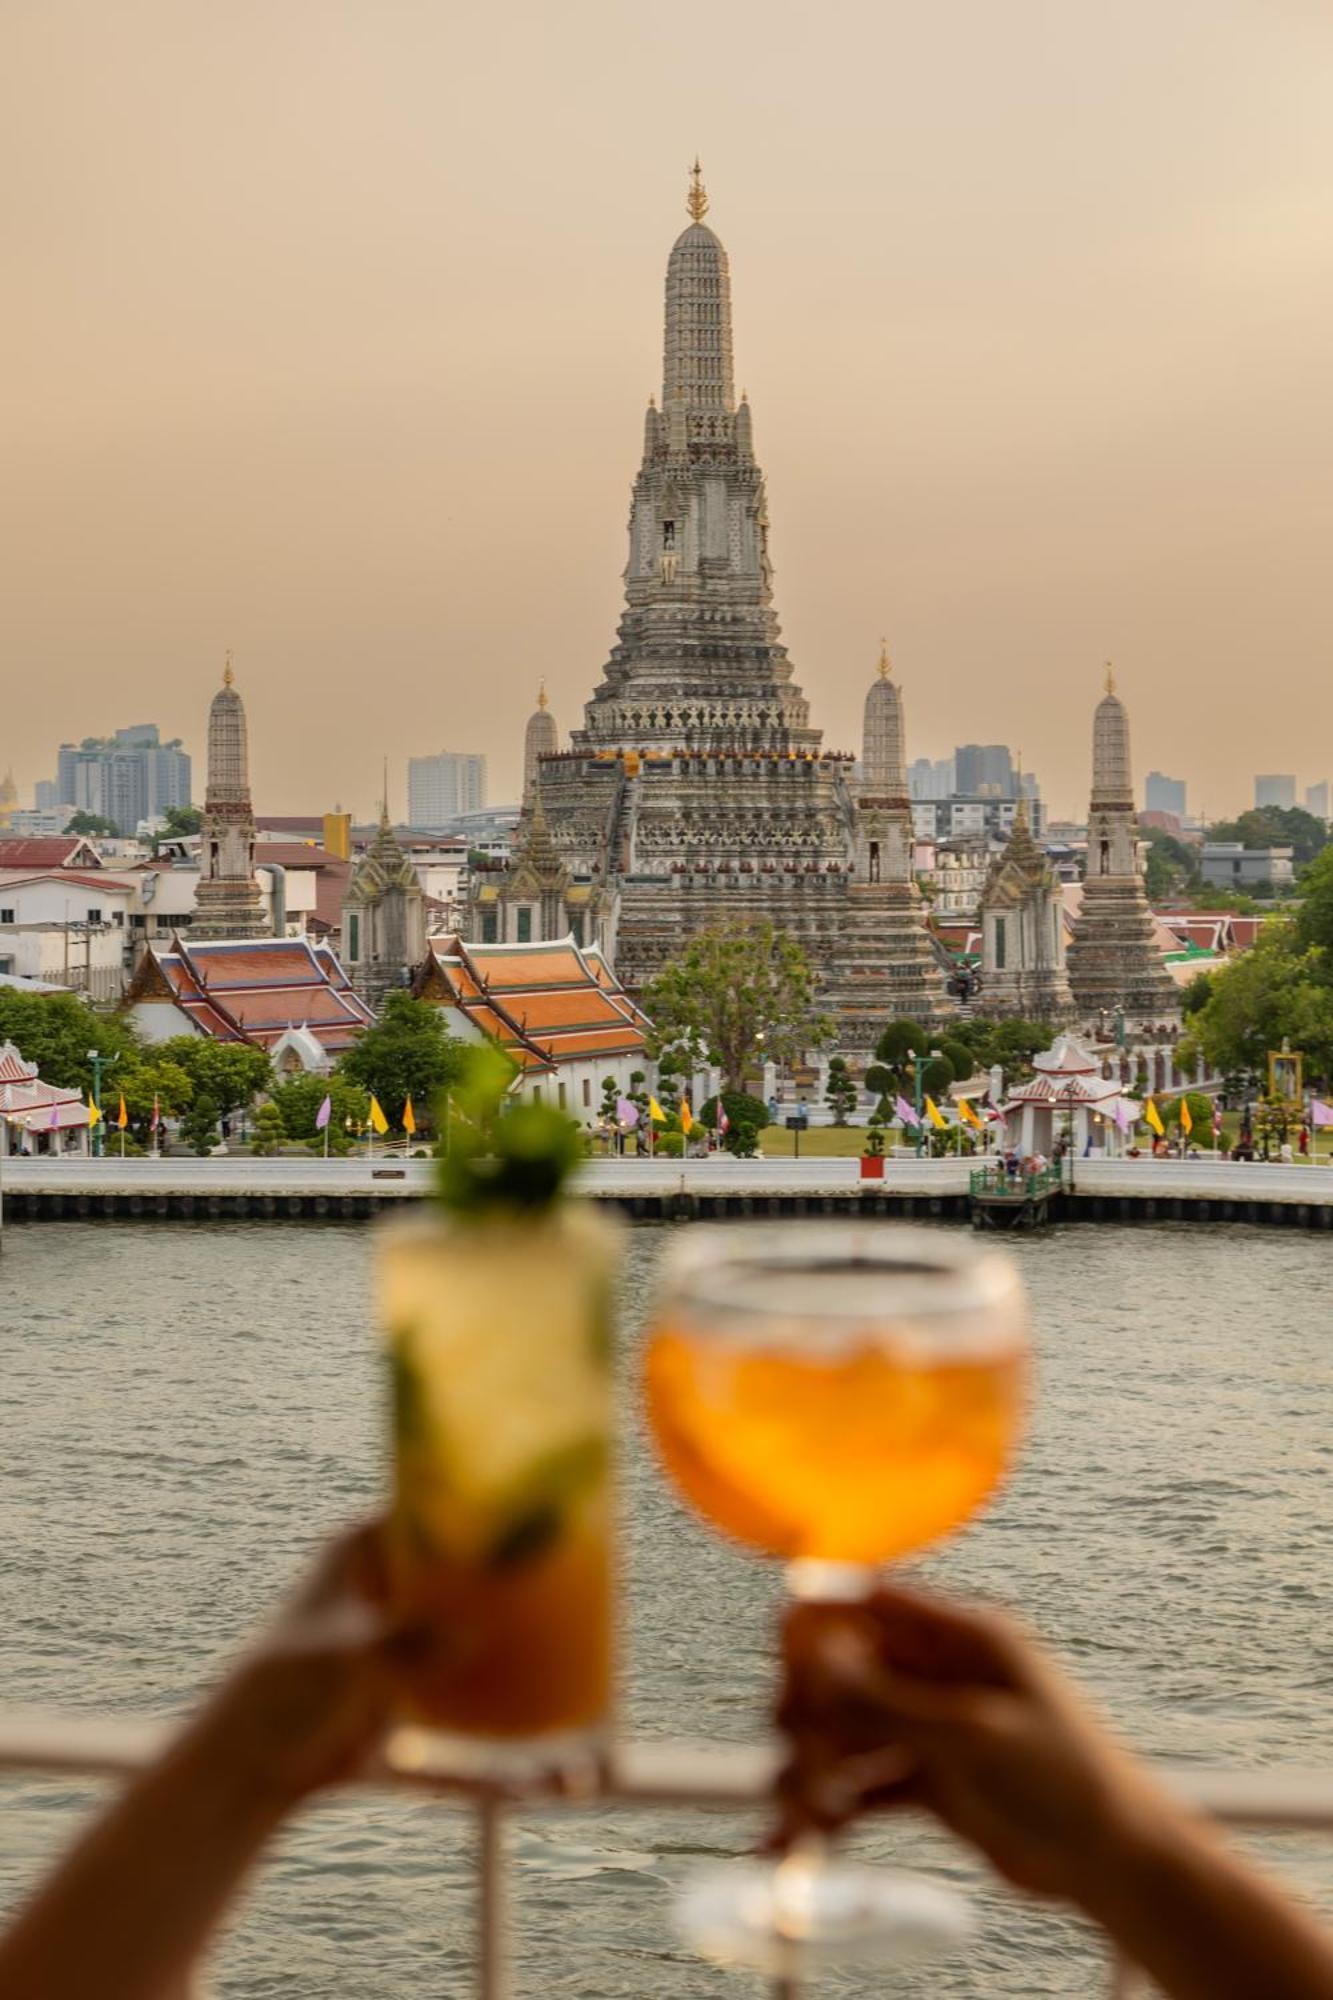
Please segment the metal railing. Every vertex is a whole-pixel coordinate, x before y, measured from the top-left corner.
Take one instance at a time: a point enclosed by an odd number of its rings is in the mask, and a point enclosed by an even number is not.
[[[495,1780],[481,1751],[416,1729],[398,1729],[388,1739],[381,1763],[360,1781],[369,1786],[426,1789],[471,1811],[475,1822],[474,1932],[477,2000],[506,2000],[509,1878],[506,1832],[512,1814],[585,1807],[692,1807],[763,1811],[770,1799],[779,1761],[778,1746],[622,1738],[603,1761],[557,1779],[536,1775]],[[168,1743],[177,1724],[143,1718],[74,1716],[0,1710],[0,1772],[108,1778],[128,1777],[152,1761]],[[1159,1764],[1158,1777],[1193,1809],[1235,1828],[1333,1833],[1333,1771],[1283,1767],[1251,1771]],[[1119,1961],[1112,1969],[1110,1994],[1119,2000],[1139,1990],[1135,1969]],[[799,1984],[785,1979],[774,1988],[775,2000],[799,2000]]]
[[[969,1178],[969,1192],[972,1197],[1011,1198],[1016,1201],[1035,1198],[1059,1190],[1063,1184],[1062,1167],[1057,1162],[1040,1169],[1010,1174],[1001,1162],[973,1170]]]

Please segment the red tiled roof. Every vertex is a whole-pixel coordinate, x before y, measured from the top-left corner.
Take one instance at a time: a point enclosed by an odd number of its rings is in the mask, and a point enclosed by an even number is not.
[[[132,979],[126,997],[127,1005],[162,997],[154,988],[154,975],[167,984],[177,1004],[202,1031],[221,1041],[246,1041],[269,1048],[290,1027],[306,1026],[331,1054],[346,1049],[375,1017],[353,990],[340,963],[326,945],[313,946],[303,939],[259,939],[234,941],[185,941],[177,934],[168,951],[150,945]]]
[[[16,888],[43,881],[53,881],[66,885],[75,885],[104,893],[131,894],[133,885],[108,872],[52,867],[25,873],[14,873],[0,863],[0,880],[5,888]]]
[[[102,864],[97,853],[84,836],[62,835],[37,837],[0,836],[0,869],[44,870],[75,865],[98,867]]]
[[[0,1086],[8,1084],[30,1085],[37,1075],[37,1065],[26,1061],[13,1043],[7,1043],[0,1047]]]

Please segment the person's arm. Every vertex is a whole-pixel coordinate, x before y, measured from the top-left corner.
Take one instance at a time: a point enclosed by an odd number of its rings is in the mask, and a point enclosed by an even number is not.
[[[914,1803],[927,1807],[1017,1886],[1082,1909],[1175,2000],[1333,2000],[1333,1941],[1309,1914],[1245,1862],[1110,1739],[1056,1668],[1009,1621],[907,1589],[884,1589],[866,1605],[798,1605],[783,1635],[787,1677],[781,1720],[793,1747],[782,1785],[781,1842],[810,1826],[831,1828],[869,1806]]]
[[[347,1777],[365,1761],[383,1732],[390,1692],[393,1639],[367,1593],[373,1562],[373,1531],[366,1531],[333,1549],[312,1582],[256,1653],[243,1661],[165,1754],[98,1817],[0,1938],[0,2000],[180,2000],[196,1962],[258,1853],[282,1819],[313,1791]]]

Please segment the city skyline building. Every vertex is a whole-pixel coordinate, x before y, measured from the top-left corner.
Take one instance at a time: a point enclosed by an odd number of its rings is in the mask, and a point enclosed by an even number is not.
[[[192,801],[192,761],[178,738],[163,742],[158,724],[144,723],[117,729],[108,737],[89,737],[59,746],[55,779],[38,781],[35,796],[37,810],[63,807],[70,813],[81,811],[107,819],[125,836],[132,837],[140,824],[162,818],[169,808],[188,806]]]
[[[1308,786],[1304,794],[1305,809],[1316,817],[1327,821],[1330,816],[1330,784],[1327,779]]]
[[[953,757],[954,773],[954,790],[963,795],[992,795],[1009,798],[1017,795],[1014,758],[1009,746],[1002,744],[971,744],[956,746]]]
[[[771,919],[801,941],[818,967],[843,1045],[855,1054],[872,1018],[923,1008],[916,938],[909,961],[895,960],[902,930],[889,924],[876,951],[850,917],[854,882],[882,897],[891,880],[907,895],[912,883],[897,880],[901,831],[910,828],[905,769],[889,806],[855,783],[852,757],[825,749],[781,638],[773,597],[766,482],[755,453],[752,408],[734,389],[730,277],[726,250],[703,218],[709,203],[696,162],[686,203],[690,220],[669,254],[665,293],[662,399],[650,398],[631,506],[624,606],[612,652],[566,752],[544,761],[539,791],[552,845],[575,885],[597,886],[597,938],[630,992],[637,992],[690,935],[708,926]],[[933,950],[914,903],[913,919],[926,950]]]
[[[1187,785],[1184,779],[1175,778],[1155,770],[1148,773],[1145,780],[1144,811],[1168,813],[1183,821],[1187,810]]]
[[[913,801],[936,801],[947,797],[955,791],[955,766],[953,758],[933,760],[924,756],[913,760],[908,772],[909,797]]]
[[[1254,777],[1254,807],[1259,810],[1267,807],[1286,809],[1294,807],[1296,803],[1296,780],[1294,774],[1262,774]]]
[[[410,758],[408,765],[408,824],[422,830],[442,830],[463,814],[485,810],[487,803],[486,757],[480,754],[443,751],[432,755]]]
[[[249,784],[248,739],[245,713],[228,653],[221,687],[213,697],[209,713],[207,782],[201,832],[201,873],[196,892],[196,911],[191,930],[192,939],[232,939],[260,937],[271,928],[255,873],[256,830]]]

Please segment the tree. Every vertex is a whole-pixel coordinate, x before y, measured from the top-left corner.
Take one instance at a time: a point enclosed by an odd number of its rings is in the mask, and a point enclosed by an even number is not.
[[[368,1099],[362,1090],[337,1076],[326,1077],[315,1074],[301,1074],[273,1087],[269,1096],[280,1113],[285,1137],[295,1141],[304,1141],[323,1151],[323,1135],[315,1122],[326,1094],[332,1100],[328,1130],[330,1153],[345,1154],[349,1144],[347,1121],[351,1120],[353,1126],[363,1126],[368,1113]]]
[[[699,1122],[716,1132],[720,1121],[720,1113],[725,1112],[728,1127],[723,1138],[724,1149],[735,1156],[751,1158],[757,1153],[760,1133],[772,1123],[767,1105],[763,1100],[747,1092],[738,1091],[722,1093],[705,1101],[698,1114]]]
[[[1210,841],[1238,841],[1249,850],[1276,845],[1289,846],[1293,849],[1293,863],[1298,870],[1310,864],[1329,843],[1329,835],[1323,821],[1301,808],[1262,807],[1248,810],[1233,821],[1216,823],[1207,830]]]
[[[1219,1072],[1248,1071],[1265,1076],[1269,1051],[1279,1048],[1284,1035],[1307,1054],[1313,1075],[1327,1075],[1333,1062],[1333,992],[1328,983],[1326,958],[1320,946],[1303,947],[1295,923],[1277,920],[1263,927],[1253,949],[1214,971],[1210,994],[1203,1006],[1192,1015],[1188,1050],[1198,1048]]]
[[[1202,1092],[1188,1091],[1175,1099],[1165,1108],[1164,1121],[1168,1126],[1173,1125],[1184,1128],[1180,1108],[1187,1103],[1191,1122],[1190,1142],[1199,1145],[1211,1144],[1213,1107],[1213,1099]]]
[[[608,1075],[602,1079],[602,1095],[599,1110],[600,1119],[609,1124],[615,1124],[617,1117],[617,1110],[620,1094],[618,1083],[614,1075]]]
[[[120,1016],[97,1013],[75,994],[43,995],[0,986],[0,1041],[12,1041],[26,1060],[37,1063],[42,1081],[91,1096],[94,1069],[87,1056],[90,1049],[99,1050],[107,1079],[125,1075],[142,1056],[142,1043],[131,1025]]]
[[[206,1094],[197,1095],[182,1121],[181,1135],[199,1157],[208,1154],[218,1139],[219,1108],[215,1100]]]
[[[645,988],[641,1003],[653,1025],[649,1051],[660,1059],[669,1053],[692,1069],[713,1063],[722,1069],[724,1089],[742,1090],[747,1077],[765,1061],[788,1062],[829,1040],[831,1024],[815,1013],[816,979],[801,944],[766,918],[745,923],[720,925],[697,933]]]
[[[430,1125],[437,1096],[458,1082],[463,1073],[466,1045],[447,1033],[441,1009],[400,989],[388,993],[378,1022],[366,1029],[338,1063],[335,1075],[376,1098],[392,1126],[400,1125],[407,1098],[410,1094],[419,1127]]]
[[[1199,855],[1195,848],[1159,828],[1141,828],[1142,837],[1148,842],[1145,866],[1145,887],[1149,902],[1155,903],[1188,894],[1199,881]]]
[[[163,831],[167,837],[183,838],[200,834],[202,826],[202,810],[193,805],[167,807],[163,815],[164,824]]]
[[[1321,948],[1327,955],[1326,963],[1329,973],[1333,976],[1333,846],[1329,846],[1315,859],[1307,872],[1302,885],[1303,900],[1296,917],[1297,936],[1302,946]]]
[[[856,1107],[858,1096],[857,1088],[850,1074],[846,1060],[840,1056],[834,1056],[829,1063],[825,1099],[833,1112],[835,1125],[845,1127],[852,1112]]]
[[[975,1059],[973,1050],[965,1044],[950,1036],[940,1044],[942,1054],[952,1067],[955,1080],[960,1080],[969,1076],[973,1072]]]
[[[103,837],[110,838],[119,838],[121,830],[117,823],[103,816],[80,810],[75,812],[66,823],[64,832],[91,838]]]
[[[1210,971],[1201,971],[1195,975],[1185,987],[1182,994],[1182,1014],[1187,1019],[1204,1008],[1213,994],[1213,981]]]
[[[270,1085],[273,1073],[265,1050],[246,1043],[223,1043],[206,1036],[186,1035],[172,1038],[160,1046],[160,1055],[178,1065],[189,1079],[196,1097],[205,1096],[215,1105],[217,1117],[226,1118],[249,1105],[255,1096]]]
[[[194,1096],[193,1086],[188,1075],[176,1062],[156,1051],[145,1055],[122,1072],[118,1066],[108,1081],[108,1095],[111,1088],[124,1091],[131,1129],[145,1140],[149,1134],[155,1104],[162,1119],[177,1117],[187,1110]]]
[[[255,1118],[252,1151],[255,1155],[265,1156],[277,1154],[286,1135],[281,1112],[271,1100],[260,1106]]]

